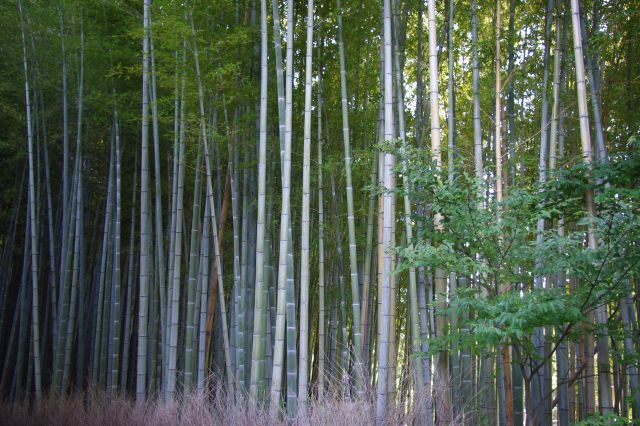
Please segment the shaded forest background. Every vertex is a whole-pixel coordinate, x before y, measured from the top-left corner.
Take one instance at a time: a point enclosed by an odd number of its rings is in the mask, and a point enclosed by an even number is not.
[[[21,423],[53,412],[52,403],[98,392],[106,407],[147,403],[177,422],[188,412],[207,412],[193,421],[276,422],[280,419],[322,424],[329,417],[376,423],[465,424],[615,424],[639,421],[640,214],[640,7],[632,1],[607,0],[489,1],[340,0],[334,2],[242,0],[189,1],[20,0],[0,4],[0,389],[6,414]],[[96,418],[85,399],[85,421]],[[130,423],[157,421],[131,416]]]

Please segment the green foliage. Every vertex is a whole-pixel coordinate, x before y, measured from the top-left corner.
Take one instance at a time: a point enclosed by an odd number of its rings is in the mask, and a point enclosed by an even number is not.
[[[464,335],[452,329],[448,335],[430,340],[430,351],[436,352],[456,339],[479,354],[503,344],[517,345],[524,359],[536,359],[532,338],[535,330],[545,326],[557,329],[556,340],[570,338],[579,332],[596,332],[583,320],[599,305],[617,302],[626,292],[625,281],[640,262],[637,243],[640,239],[639,191],[636,187],[640,156],[637,150],[630,149],[623,155],[613,156],[609,162],[590,167],[581,163],[563,170],[545,185],[512,190],[499,205],[493,199],[487,205],[478,201],[489,182],[478,181],[463,172],[450,184],[441,180],[427,150],[410,150],[405,153],[390,144],[387,149],[406,160],[406,172],[410,182],[409,188],[402,188],[398,192],[409,192],[412,199],[444,217],[444,226],[440,229],[427,222],[412,245],[397,248],[400,257],[399,272],[410,267],[440,268],[470,278],[474,284],[449,295],[450,305],[439,314],[450,314],[457,312]],[[592,223],[585,212],[583,199],[586,191],[596,191],[597,214]],[[589,249],[586,244],[586,232],[591,225],[600,241],[597,250]],[[544,288],[534,288],[534,277],[545,277]],[[547,225],[538,236],[537,224],[544,219]],[[559,234],[555,225],[564,220],[564,235]],[[571,277],[578,284],[568,289],[567,277]],[[416,215],[414,221],[424,220],[422,215]]]
[[[464,340],[474,339],[478,349],[487,349],[493,346],[509,342],[523,346],[528,346],[532,334],[536,328],[547,326],[562,327],[566,324],[575,323],[582,319],[583,315],[574,298],[557,289],[544,290],[538,289],[521,294],[517,292],[509,292],[491,299],[481,297],[477,292],[469,291],[457,294],[452,301],[449,310],[467,311],[474,312],[474,317],[464,323],[470,330],[470,336],[462,336]]]
[[[603,425],[601,426],[632,424],[632,420],[615,414],[608,414],[604,415],[599,413],[592,415],[574,425],[579,426],[594,426]]]

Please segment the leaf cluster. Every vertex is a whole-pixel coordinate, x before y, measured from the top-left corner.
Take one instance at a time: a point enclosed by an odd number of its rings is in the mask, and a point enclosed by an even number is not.
[[[596,165],[578,164],[561,171],[545,184],[512,190],[500,204],[495,201],[490,182],[461,173],[451,182],[444,181],[428,150],[401,149],[395,144],[388,144],[384,148],[398,156],[398,170],[406,174],[410,185],[397,190],[398,194],[406,194],[418,205],[413,220],[420,224],[414,243],[396,248],[400,259],[398,272],[412,267],[433,269],[440,268],[467,278],[474,284],[449,295],[449,306],[439,314],[458,315],[460,328],[430,341],[430,349],[436,352],[456,339],[481,354],[507,342],[519,346],[524,358],[535,359],[537,355],[532,341],[536,330],[547,327],[556,328],[556,340],[569,338],[578,333],[599,333],[590,328],[585,320],[598,306],[616,302],[626,294],[625,282],[640,264],[637,242],[640,238],[640,193],[637,187],[640,154],[632,147],[623,155],[613,156],[608,162]],[[585,210],[584,196],[589,190],[596,194],[596,217],[590,217]],[[588,248],[587,230],[595,232],[598,245],[596,249]],[[437,214],[441,219],[439,227],[433,219]]]

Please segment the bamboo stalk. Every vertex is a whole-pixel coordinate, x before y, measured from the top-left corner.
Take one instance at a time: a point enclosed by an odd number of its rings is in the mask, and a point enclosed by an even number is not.
[[[307,413],[308,381],[309,333],[309,297],[310,275],[310,198],[311,150],[311,119],[312,85],[312,60],[314,13],[314,0],[307,0],[307,36],[305,70],[305,91],[303,164],[302,203],[302,214],[301,225],[302,229],[301,244],[301,270],[300,293],[300,343],[298,381],[298,415],[303,419]]]
[[[32,285],[31,292],[32,303],[31,310],[32,339],[33,349],[33,364],[35,372],[35,394],[36,402],[39,404],[42,397],[42,381],[41,374],[40,343],[39,300],[38,278],[39,272],[38,267],[39,263],[38,261],[39,257],[38,244],[36,203],[33,150],[33,140],[31,116],[30,92],[29,85],[27,55],[25,37],[25,26],[23,18],[22,0],[18,0],[18,5],[21,24],[21,32],[24,76],[25,80],[25,100],[26,108],[28,151],[29,175],[29,198],[31,249],[31,281]]]
[[[147,379],[147,352],[149,296],[149,238],[147,223],[149,214],[148,208],[149,202],[149,158],[148,135],[148,103],[149,97],[148,93],[149,63],[149,18],[150,0],[144,0],[143,7],[143,61],[142,66],[143,70],[142,93],[142,125],[141,170],[140,233],[140,274],[138,320],[138,335],[136,395],[139,406],[141,406],[145,398]]]

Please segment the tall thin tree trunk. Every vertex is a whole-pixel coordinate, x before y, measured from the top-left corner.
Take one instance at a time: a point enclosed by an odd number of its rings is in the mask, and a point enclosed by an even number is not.
[[[142,125],[141,170],[140,227],[140,272],[139,295],[138,324],[138,337],[136,395],[140,407],[145,398],[147,377],[147,352],[149,297],[149,242],[150,236],[148,232],[149,202],[149,177],[148,114],[148,107],[149,97],[148,93],[149,63],[149,18],[150,0],[144,0],[143,7],[143,59],[142,68],[143,72],[142,85]]]
[[[376,151],[372,160],[372,169],[370,183],[371,191],[369,195],[369,201],[367,221],[367,229],[365,251],[365,257],[363,269],[362,301],[361,324],[363,340],[363,361],[366,367],[365,384],[366,384],[369,371],[369,367],[371,359],[369,356],[371,344],[370,333],[371,310],[370,297],[372,293],[371,287],[372,279],[372,270],[373,240],[374,224],[375,194],[372,188],[375,188],[377,179],[377,166],[379,153]],[[378,132],[381,133],[381,118],[382,111],[379,107]],[[381,137],[380,133],[376,139]]]
[[[114,264],[112,292],[112,320],[110,324],[111,329],[109,334],[111,337],[110,346],[111,360],[110,364],[111,368],[109,372],[111,384],[110,394],[112,397],[116,394],[118,387],[118,381],[120,365],[120,356],[121,308],[120,293],[121,295],[121,269],[120,269],[121,257],[121,157],[119,131],[119,125],[117,111],[115,109],[114,114],[115,167],[115,218],[114,223],[115,227],[114,232]]]
[[[401,151],[406,152],[408,145],[406,140],[405,123],[404,85],[402,67],[400,59],[400,51],[397,26],[394,26],[395,51],[394,58],[395,63],[398,117],[398,130],[401,143]],[[420,352],[420,330],[418,316],[418,303],[416,270],[413,267],[409,269],[409,283],[408,287],[409,295],[409,320],[411,327],[411,333],[407,338],[411,340],[411,351],[415,353]],[[413,242],[413,226],[411,216],[411,202],[408,193],[410,183],[407,176],[407,160],[403,159],[402,172],[402,184],[406,191],[403,200],[405,232],[408,246],[412,248]],[[417,394],[422,396],[424,392],[424,380],[422,368],[422,361],[412,363]]]
[[[516,132],[515,109],[515,75],[515,54],[514,50],[515,26],[515,16],[516,0],[509,0],[509,15],[508,30],[507,53],[507,73],[508,77],[507,88],[507,103],[506,110],[508,125],[508,163],[509,167],[508,174],[508,180],[511,186],[515,185],[515,176]],[[521,401],[513,401],[517,407],[514,411],[522,412]],[[522,423],[522,419],[514,419],[518,424]],[[514,383],[517,379],[521,383],[521,378],[515,376]],[[514,374],[518,374],[519,369],[513,369]]]
[[[58,10],[60,17],[61,60],[62,70],[62,101],[63,123],[63,156],[62,185],[62,235],[66,236],[68,228],[67,225],[69,218],[68,214],[69,204],[69,195],[70,191],[69,186],[69,148],[68,117],[67,96],[68,92],[67,83],[67,68],[65,42],[64,19],[64,13],[62,1],[58,3]],[[65,243],[66,239],[64,237],[62,242],[60,270],[64,267],[65,261],[66,247]]]
[[[227,375],[227,385],[228,399],[233,397],[231,392],[233,377],[231,370],[230,350],[224,287],[222,277],[222,270],[221,247],[218,236],[212,180],[212,169],[206,127],[206,119],[204,107],[204,95],[199,60],[196,36],[192,15],[189,13],[189,18],[193,40],[193,50],[196,69],[196,75],[198,90],[201,138],[204,148],[206,172],[206,190],[207,202],[209,203],[211,216],[210,217],[214,248],[215,266],[217,274],[218,290],[218,296],[220,305],[221,329],[223,337],[223,344],[225,359],[225,367]]]
[[[151,28],[151,18],[149,15],[149,57],[151,69],[150,84],[151,84],[150,93],[152,116],[154,160],[155,198],[155,210],[156,254],[157,276],[160,299],[161,311],[165,311],[167,302],[166,297],[165,259],[164,242],[162,206],[161,176],[160,167],[160,137],[158,125],[158,101],[156,85],[156,72],[153,36]],[[161,317],[160,325],[163,326],[162,313]]]
[[[18,5],[21,24],[21,32],[24,76],[25,80],[25,99],[27,127],[28,156],[29,170],[29,188],[28,192],[29,196],[30,225],[31,247],[31,277],[32,285],[31,326],[33,358],[33,362],[35,374],[35,399],[39,405],[42,395],[40,344],[39,299],[38,278],[39,272],[38,268],[39,262],[36,203],[33,149],[33,136],[32,129],[29,79],[25,33],[25,27],[22,4],[21,0],[18,0]]]
[[[559,154],[558,145],[558,132],[560,117],[560,100],[564,76],[564,60],[566,40],[566,18],[563,26],[562,15],[562,0],[556,0],[555,38],[553,86],[553,97],[549,143],[549,171],[553,179]],[[565,341],[558,343],[556,354],[557,374],[558,425],[563,426],[569,425],[569,368],[568,347]],[[557,271],[555,279],[555,287],[565,289],[566,277],[564,271]],[[558,221],[558,233],[560,237],[564,236],[564,217]],[[556,333],[562,332],[559,328]]]
[[[253,339],[250,384],[250,391],[252,398],[256,399],[265,374],[263,370],[266,346],[263,341],[266,330],[266,323],[264,319],[268,301],[265,297],[265,271],[266,267],[264,259],[265,249],[266,178],[267,144],[267,101],[268,75],[267,28],[267,9],[266,0],[261,0],[261,75],[260,98],[259,135],[258,173],[258,206],[257,217],[255,295],[254,310]]]
[[[73,258],[69,312],[66,332],[64,362],[62,380],[62,388],[65,392],[68,385],[68,378],[70,373],[74,331],[75,330],[76,310],[78,295],[78,287],[85,283],[79,283],[80,262],[81,246],[83,242],[83,225],[82,221],[83,215],[82,165],[83,167],[81,152],[83,105],[84,63],[84,39],[83,12],[81,8],[80,15],[80,37],[77,112],[75,175],[77,196],[76,195],[75,231],[73,251]]]
[[[174,164],[172,215],[172,227],[170,243],[170,273],[167,288],[167,298],[165,318],[165,342],[163,354],[163,390],[166,398],[169,391],[170,357],[172,339],[171,335],[172,331],[173,312],[178,309],[177,300],[174,304],[174,287],[180,283],[183,247],[182,243],[184,210],[184,186],[185,160],[185,130],[186,117],[185,94],[186,72],[185,68],[187,51],[186,42],[183,38],[183,49],[181,86],[179,116],[179,131],[177,137],[173,139],[175,144],[174,151],[175,155]],[[171,303],[168,302],[171,297]]]
[[[298,381],[298,405],[300,418],[304,419],[307,411],[308,385],[309,319],[310,254],[310,203],[311,147],[311,114],[312,92],[312,58],[314,14],[314,0],[307,0],[307,36],[305,70],[305,91],[303,163],[302,202],[301,236],[300,315],[300,339]],[[354,323],[354,328],[358,329],[359,321]],[[265,41],[266,39],[266,22],[265,24]]]
[[[547,172],[549,131],[548,118],[548,88],[552,16],[553,8],[553,0],[548,0],[546,12],[544,39],[544,53],[543,60],[544,64],[542,90],[542,97],[539,159],[538,172],[538,182],[542,185],[547,181]],[[548,378],[546,368],[542,367],[530,379],[532,383],[532,402],[535,412],[531,414],[534,420],[545,423],[550,421],[547,415],[547,408],[550,403],[550,396],[544,397],[551,391],[547,387]],[[534,331],[533,342],[538,359],[545,359],[546,336],[543,328],[539,327]],[[540,246],[544,241],[545,218],[540,218],[537,224],[536,244]],[[534,287],[542,290],[544,277],[539,275],[534,278]],[[536,259],[536,265],[540,266],[542,259]]]
[[[105,208],[100,264],[98,279],[97,302],[97,308],[96,315],[92,332],[94,341],[93,354],[92,379],[96,384],[101,383],[104,377],[100,368],[106,359],[101,354],[106,358],[106,351],[103,344],[103,340],[102,336],[106,333],[103,320],[105,316],[103,312],[105,307],[104,297],[108,274],[107,275],[108,261],[112,241],[113,185],[114,148],[112,144],[109,165],[109,170],[107,186],[107,194]]]
[[[502,92],[501,65],[501,27],[502,25],[500,0],[496,0],[496,67],[495,72],[496,76],[495,111],[495,130],[496,186],[497,216],[498,223],[500,220],[500,205],[503,199],[503,179],[502,156],[502,111],[501,100]],[[505,342],[504,346],[501,350],[501,361],[502,379],[504,387],[504,411],[506,424],[513,424],[513,399],[511,382],[512,378],[511,361],[511,350],[509,342]],[[498,290],[501,294],[510,290],[507,286],[501,283],[495,283],[500,287]]]
[[[572,20],[574,47],[576,75],[576,85],[578,100],[579,118],[583,160],[588,167],[592,164],[592,151],[587,104],[583,49],[580,22],[579,0],[571,0],[572,12]],[[606,414],[613,412],[613,405],[611,391],[611,379],[609,367],[609,356],[607,322],[606,305],[601,304],[596,309],[596,319],[599,331],[597,339],[598,365],[598,399],[601,413]],[[594,195],[592,190],[587,190],[585,198],[587,213],[589,220],[588,233],[589,249],[595,251],[598,247],[598,240],[595,234],[595,210]]]
[[[75,229],[73,255],[72,277],[70,299],[66,332],[63,369],[62,378],[62,390],[66,393],[71,367],[71,361],[73,349],[73,343],[78,304],[78,294],[79,280],[80,258],[81,242],[83,238],[82,213],[83,215],[83,199],[81,155],[78,144],[76,157],[75,174],[76,186]]]
[[[473,103],[473,129],[474,151],[474,167],[477,190],[477,209],[484,209],[484,175],[481,118],[480,96],[479,89],[480,79],[479,75],[478,34],[477,0],[472,0],[471,11],[472,39],[472,81]],[[480,361],[477,376],[477,384],[476,389],[480,389],[484,384],[484,379],[487,374],[486,369],[485,357],[482,358],[478,357]],[[478,399],[477,410],[485,414],[485,402],[489,395],[488,390],[483,389],[482,396]],[[482,293],[484,298],[487,294],[487,290],[483,288]],[[475,257],[481,261],[479,254]]]
[[[318,381],[317,385],[318,391],[318,400],[322,401],[324,397],[325,387],[325,352],[326,343],[325,330],[325,314],[326,310],[325,303],[325,262],[324,239],[324,208],[323,185],[323,175],[322,171],[323,163],[323,139],[322,116],[323,101],[322,96],[322,71],[320,63],[320,48],[318,48],[318,72],[317,95],[317,139],[318,143],[317,154],[318,215],[318,301],[319,305],[318,312]],[[322,45],[321,41],[318,45]]]
[[[423,2],[418,2],[417,46],[416,83],[416,100],[415,123],[416,146],[422,147],[422,139],[423,135],[422,128],[424,88],[423,75]]]
[[[441,170],[441,132],[439,112],[438,73],[438,61],[436,23],[436,12],[434,0],[429,0],[428,5],[429,66],[430,119],[431,123],[431,145],[432,159],[435,163],[438,170]],[[449,354],[445,349],[438,353],[435,379],[438,384],[449,390]],[[435,286],[437,305],[437,309],[442,310],[446,309],[447,281],[445,271],[440,268],[435,268]],[[445,422],[450,421],[451,399],[450,390],[443,392],[438,401],[438,418]],[[436,333],[438,337],[445,337],[447,326],[447,318],[444,313],[436,318]],[[442,230],[442,217],[437,213],[434,218],[434,223],[437,230]]]
[[[475,171],[475,176],[479,184],[484,178],[482,137],[481,128],[481,113],[479,87],[478,40],[477,0],[472,0],[472,52],[473,50],[472,68],[473,114],[473,129],[474,149]],[[478,196],[479,207],[483,206],[482,198],[483,194],[480,186]]]
[[[455,176],[456,142],[455,97],[454,54],[453,50],[454,46],[453,36],[454,28],[454,0],[449,0],[448,9],[448,28],[447,33],[448,73],[447,86],[448,96],[447,127],[448,153],[447,157],[448,161],[448,183],[453,186]],[[460,378],[459,347],[458,339],[454,338],[451,343],[450,367],[451,375],[451,385],[453,400],[453,414],[456,418],[459,415],[461,403],[460,402],[461,393],[459,388],[460,384]],[[457,290],[458,281],[456,272],[449,272],[449,290],[454,294]],[[455,335],[458,333],[458,313],[455,311],[451,313],[450,332]]]
[[[353,324],[360,324],[360,303],[355,221],[351,167],[350,140],[349,131],[347,81],[343,35],[342,14],[340,0],[337,0],[338,44],[339,48],[342,122],[347,204],[347,220],[349,244],[349,260]],[[357,395],[362,396],[363,388],[362,341],[361,327],[353,327],[352,332],[354,356],[355,386]]]
[[[131,214],[132,222],[130,228],[130,233],[128,249],[129,250],[127,264],[128,264],[126,288],[127,286],[125,321],[123,331],[124,335],[123,350],[122,349],[123,357],[120,369],[120,393],[123,394],[127,387],[127,383],[129,367],[129,348],[131,344],[132,327],[134,322],[133,318],[134,296],[136,293],[134,289],[135,277],[134,267],[135,251],[135,231],[136,229],[134,219],[136,215],[137,184],[138,180],[138,157],[136,153],[134,164],[134,170],[133,185],[131,207]]]
[[[383,187],[385,191],[382,197],[382,237],[379,252],[382,257],[381,262],[381,290],[379,294],[379,312],[378,327],[379,331],[378,352],[378,370],[376,416],[376,424],[384,424],[388,403],[387,399],[388,381],[389,338],[390,322],[390,311],[392,262],[391,255],[388,251],[395,245],[392,239],[392,206],[395,196],[392,192],[393,172],[395,157],[390,153],[384,153],[382,171]],[[383,0],[383,56],[384,78],[383,82],[384,106],[384,129],[385,141],[391,141],[394,137],[393,88],[391,14],[391,0]]]
[[[516,166],[516,135],[515,104],[515,54],[514,50],[515,26],[515,18],[516,0],[509,0],[509,7],[508,35],[507,46],[507,73],[508,77],[507,88],[507,102],[506,109],[508,132],[507,148],[508,154],[508,163],[507,178],[508,185],[515,186]],[[523,425],[523,381],[521,369],[516,361],[516,368],[512,368],[513,408],[514,423],[517,425]],[[512,351],[516,360],[517,350]]]
[[[196,173],[194,185],[189,258],[188,279],[186,291],[187,296],[186,301],[185,323],[186,321],[184,359],[184,389],[188,392],[192,391],[195,364],[195,326],[194,321],[196,290],[197,271],[198,267],[197,265],[199,254],[198,250],[199,246],[199,239],[201,232],[201,227],[199,222],[201,214],[201,175],[202,161],[201,154],[199,151],[196,163]],[[175,374],[170,374],[170,380],[175,381]],[[170,364],[170,368],[175,368],[175,365]]]
[[[287,19],[287,43],[286,66],[285,135],[283,162],[282,189],[282,202],[280,224],[280,238],[276,321],[272,379],[271,390],[270,413],[273,417],[277,414],[280,402],[281,393],[284,355],[285,309],[286,299],[286,286],[287,276],[289,236],[290,206],[291,145],[292,119],[292,95],[293,73],[293,1],[288,0]]]
[[[205,206],[203,224],[203,235],[200,252],[201,256],[200,267],[200,297],[199,314],[197,310],[195,315],[199,315],[198,361],[197,366],[197,389],[199,394],[203,396],[207,378],[205,364],[206,322],[208,306],[209,290],[209,257],[210,240],[209,233],[210,225],[207,219],[210,214],[210,205],[205,201]]]
[[[603,128],[601,112],[600,89],[599,80],[600,80],[598,63],[597,58],[598,57],[597,50],[591,51],[589,44],[588,34],[585,27],[584,17],[581,15],[581,31],[583,43],[586,47],[585,54],[586,66],[586,70],[589,83],[589,90],[591,97],[591,102],[596,143],[595,158],[598,162],[607,162],[608,160]],[[593,1],[593,12],[592,35],[599,36],[597,34],[602,6],[599,1]],[[582,6],[580,1],[580,8]]]
[[[173,279],[175,254],[176,216],[178,164],[179,154],[179,135],[182,130],[180,123],[181,109],[178,52],[177,47],[174,51],[174,62],[175,66],[174,77],[174,118],[172,168],[172,186],[170,212],[168,257],[167,279],[165,292],[167,300],[172,291],[172,285]],[[162,317],[161,321],[163,328],[162,332],[163,336],[162,358],[163,364],[163,386],[166,386],[167,362],[168,362],[167,355],[169,346],[168,337],[170,328],[168,325],[168,315],[170,311],[169,302],[170,301],[166,300],[165,306],[161,313]],[[183,63],[186,59],[186,53],[183,51]]]

